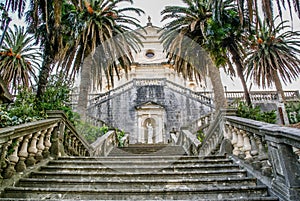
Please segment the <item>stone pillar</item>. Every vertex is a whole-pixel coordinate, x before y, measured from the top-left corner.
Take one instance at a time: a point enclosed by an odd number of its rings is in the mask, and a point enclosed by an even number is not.
[[[272,187],[274,191],[278,192],[281,199],[284,200],[289,200],[294,201],[299,200],[300,194],[299,190],[300,188],[300,167],[297,155],[293,152],[293,148],[291,146],[278,142],[268,142],[269,154],[273,169],[274,179],[272,183]]]

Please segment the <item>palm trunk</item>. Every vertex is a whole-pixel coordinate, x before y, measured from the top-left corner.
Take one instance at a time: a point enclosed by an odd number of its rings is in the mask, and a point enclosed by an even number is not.
[[[39,76],[38,85],[37,94],[37,98],[40,99],[44,93],[45,92],[48,81],[49,76],[50,76],[52,61],[50,57],[51,56],[46,56],[43,63]]]
[[[91,84],[91,72],[92,60],[91,56],[87,57],[86,58],[82,66],[81,66],[80,85],[78,102],[77,111],[80,115],[81,119],[84,121],[86,120],[86,116],[88,101],[88,96]]]
[[[217,111],[223,108],[226,108],[227,106],[227,101],[225,97],[224,88],[222,83],[219,69],[214,65],[210,57],[207,58],[208,72],[213,88],[214,96],[215,109]]]
[[[232,44],[230,47],[229,45],[229,50],[232,55],[232,58],[236,66],[237,73],[241,81],[243,89],[246,102],[248,106],[251,106],[251,100],[248,88],[246,83],[245,78],[243,74],[243,67],[242,65],[240,56],[235,49],[237,48],[235,46],[234,48]]]
[[[285,97],[281,82],[277,71],[275,69],[273,72],[274,83],[278,94],[281,95],[282,102],[285,102]]]
[[[279,96],[278,108],[278,112],[281,123],[281,124],[285,125],[289,124],[288,116],[285,107],[285,97],[281,82],[278,74],[277,70],[273,70],[272,72],[274,81],[278,95],[282,96],[281,97],[281,99]]]

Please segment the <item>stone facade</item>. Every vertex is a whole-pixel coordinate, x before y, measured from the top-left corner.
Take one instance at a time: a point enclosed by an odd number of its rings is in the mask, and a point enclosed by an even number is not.
[[[118,93],[114,93],[98,100],[98,102],[91,106],[89,110],[89,115],[96,117],[110,125],[118,128],[130,133],[130,143],[167,143],[169,139],[169,135],[170,131],[178,131],[182,126],[186,126],[194,120],[211,111],[211,107],[209,103],[205,103],[199,99],[192,96],[193,91],[186,89],[186,93],[172,88],[172,85],[177,86],[176,84],[165,80],[161,80],[161,83],[153,83],[151,85],[143,80],[144,84],[145,85],[141,86],[141,80],[134,80],[132,87]],[[149,134],[146,125],[150,123],[153,127],[153,135],[152,139],[149,139]]]
[[[143,47],[140,52],[134,55],[134,62],[126,78],[124,72],[120,73],[121,79],[115,79],[115,89],[110,89],[108,85],[101,92],[106,91],[106,95],[98,98],[95,102],[90,104],[89,115],[97,118],[105,122],[111,126],[118,128],[130,133],[130,143],[167,143],[170,137],[169,135],[170,131],[178,131],[182,126],[186,126],[194,120],[211,111],[211,101],[205,102],[193,91],[201,91],[201,85],[192,80],[186,80],[181,76],[176,73],[171,65],[167,63],[166,55],[159,38],[160,34],[160,28],[153,26],[150,21],[145,28],[145,32],[140,30],[146,37],[141,39],[143,43]]]

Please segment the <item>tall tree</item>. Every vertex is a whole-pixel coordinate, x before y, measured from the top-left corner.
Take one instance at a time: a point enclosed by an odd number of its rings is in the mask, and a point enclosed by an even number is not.
[[[247,73],[249,77],[253,79],[255,83],[259,86],[266,87],[270,87],[275,84],[277,91],[285,101],[284,93],[280,79],[285,83],[291,82],[299,77],[300,71],[300,31],[290,31],[290,26],[286,25],[286,21],[279,23],[276,27],[272,27],[268,26],[268,22],[264,21],[264,23],[258,23],[260,24],[259,28],[256,33],[256,37],[254,37],[250,46],[250,50],[247,56],[246,65],[247,63]]]
[[[208,74],[212,82],[214,93],[214,98],[216,109],[224,108],[227,105],[224,93],[224,89],[221,81],[219,69],[213,63],[210,56],[203,47],[206,39],[205,27],[207,24],[207,20],[212,16],[211,5],[208,0],[185,0],[186,7],[182,6],[169,6],[164,9],[161,14],[163,15],[162,21],[167,20],[172,20],[164,26],[162,37],[165,50],[168,52],[168,58],[174,65],[176,71],[180,73],[186,78],[190,78],[194,76],[198,81],[203,78]]]
[[[11,90],[16,91],[18,86],[31,87],[33,81],[37,81],[36,73],[39,69],[42,55],[40,53],[38,47],[34,46],[35,42],[34,36],[28,34],[24,27],[18,27],[14,24],[14,29],[9,28],[7,34],[6,32],[3,48],[0,53],[0,73],[3,79],[8,86]]]
[[[138,51],[141,43],[138,32],[134,30],[141,27],[138,20],[134,17],[130,16],[127,12],[134,12],[140,15],[143,11],[137,8],[129,7],[121,8],[118,4],[125,2],[134,3],[130,0],[117,0],[113,1],[107,0],[88,0],[81,3],[78,1],[76,15],[70,15],[74,20],[77,31],[73,34],[81,33],[77,35],[77,37],[73,47],[68,54],[67,61],[61,65],[66,65],[65,74],[74,75],[80,72],[81,76],[80,93],[77,110],[78,110],[84,120],[87,106],[88,95],[91,85],[102,85],[102,76],[105,75],[109,84],[114,85],[114,76],[119,74],[120,69],[124,69],[126,74],[129,71],[132,60],[131,51]]]
[[[300,19],[300,1],[298,0],[260,0],[262,1],[254,0],[234,0],[237,2],[240,19],[240,22],[244,27],[246,20],[248,25],[252,24],[252,22],[256,23],[258,26],[258,23],[259,19],[257,18],[260,8],[261,8],[263,14],[265,19],[269,26],[274,26],[273,20],[274,18],[275,5],[277,8],[277,12],[278,12],[281,19],[283,18],[283,10],[287,10],[290,14],[291,19],[293,19],[293,13],[295,13]],[[210,0],[210,1],[214,6],[214,11],[213,11],[218,17],[218,14],[227,0]]]
[[[20,17],[24,14],[26,5],[27,2],[30,6],[26,16],[26,20],[29,25],[29,31],[35,34],[37,39],[37,43],[39,43],[43,49],[43,61],[39,75],[38,84],[37,97],[41,97],[41,96],[45,90],[49,75],[51,71],[51,67],[57,62],[60,57],[58,56],[64,51],[61,24],[61,12],[63,3],[70,3],[66,0],[58,0],[48,1],[42,0],[38,1],[30,0],[18,0],[20,1],[12,0],[6,0],[5,6],[7,10],[10,10],[14,12],[18,12]]]
[[[211,54],[214,61],[217,66],[223,66],[232,75],[237,74],[241,81],[244,92],[244,96],[247,104],[251,106],[251,101],[249,91],[246,82],[244,74],[244,64],[245,50],[244,45],[247,41],[245,35],[247,35],[248,31],[247,29],[241,26],[239,19],[237,5],[233,0],[228,0],[224,2],[223,7],[220,14],[218,12],[218,16],[214,15],[210,18],[209,17],[207,25],[205,28],[206,37],[206,41],[204,45],[205,49]],[[236,65],[233,67],[232,63]],[[217,19],[220,18],[221,20]]]

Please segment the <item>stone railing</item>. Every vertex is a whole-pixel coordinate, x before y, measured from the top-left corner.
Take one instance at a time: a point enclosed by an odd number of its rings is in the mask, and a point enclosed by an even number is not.
[[[78,102],[79,97],[79,93],[71,93],[70,96],[70,101],[71,101],[70,105],[74,111],[75,110],[76,110]],[[88,100],[92,100],[97,97],[101,95],[102,94],[96,93],[90,93],[88,96]]]
[[[91,106],[99,104],[111,98],[127,91],[133,87],[133,81],[130,81],[119,87],[113,89],[107,92],[96,95],[95,96],[93,99],[89,99],[89,106]]]
[[[134,79],[121,86],[104,93],[98,94],[91,94],[90,97],[95,97],[91,99],[89,99],[89,108],[93,107],[104,102],[113,97],[123,93],[135,86],[139,87],[142,86],[166,86],[175,91],[179,93],[185,94],[193,99],[199,101],[205,105],[209,106],[209,107],[213,108],[213,103],[212,99],[198,92],[195,92],[189,89],[177,84],[170,81],[164,78],[159,78],[161,79]],[[73,105],[77,104],[74,101]]]
[[[252,174],[258,178],[271,189],[272,193],[279,197],[282,200],[298,200],[300,196],[300,166],[299,162],[300,136],[300,130],[252,120],[233,116],[225,116],[224,114],[218,117],[220,120],[215,122],[219,128],[219,134],[211,134],[207,136],[200,148],[199,156],[205,156],[213,153],[214,148],[221,144],[218,154],[229,154],[235,160],[244,167]],[[222,139],[222,143],[220,143],[220,139]]]
[[[93,150],[92,153],[93,156],[106,156],[111,152],[114,147],[118,147],[119,143],[119,141],[116,130],[109,130],[107,133],[100,137],[93,143],[91,145]],[[129,134],[125,134],[125,136],[119,140],[123,141],[122,142],[123,146],[128,146],[129,142]]]
[[[272,101],[278,101],[278,95],[277,91],[250,91],[250,97],[253,102]],[[232,101],[237,100],[244,100],[244,92],[242,91],[227,91],[226,90],[225,95],[227,99]],[[298,101],[300,100],[300,96],[299,91],[295,91],[297,90],[293,91],[284,91],[284,94],[287,101]],[[211,92],[196,92],[203,95],[204,96],[212,98],[213,97],[213,93]]]
[[[229,116],[234,115],[236,114],[236,110],[232,110],[228,109],[226,110],[220,110],[217,114],[213,115],[215,116],[213,121],[211,121],[209,126],[205,133],[205,139],[202,141],[201,146],[199,150],[199,154],[203,156],[209,155],[218,151],[219,146],[223,139],[223,130],[222,126],[223,122],[223,118],[225,115]]]
[[[98,127],[107,126],[111,126],[105,123],[105,122],[100,119],[96,117],[90,116],[92,115],[87,114],[86,117],[86,122],[94,126]]]
[[[214,113],[212,112],[207,114],[206,114],[200,117],[200,118],[193,122],[189,125],[187,126],[189,131],[194,134],[198,131],[203,131],[201,132],[206,133],[208,128],[209,128],[211,122],[213,121],[214,117]]]
[[[28,167],[33,166],[43,160],[51,156],[56,157],[65,155],[80,156],[90,156],[90,148],[88,144],[76,131],[69,121],[68,121],[63,113],[49,112],[49,119],[42,120],[35,122],[27,123],[22,125],[5,128],[0,129],[0,155],[1,159],[0,174],[4,178],[10,178],[15,175],[16,172],[23,172]]]
[[[214,108],[213,101],[212,99],[207,96],[204,95],[198,92],[193,91],[187,88],[177,84],[168,80],[166,80],[166,86],[173,90],[178,92],[182,94],[185,94],[198,101],[199,101],[205,105],[211,107],[209,108]]]
[[[201,143],[199,141],[196,136],[186,129],[182,128],[180,132],[175,133],[171,133],[171,144],[174,145],[182,146],[187,154],[190,155],[198,155],[199,153],[199,148]]]

